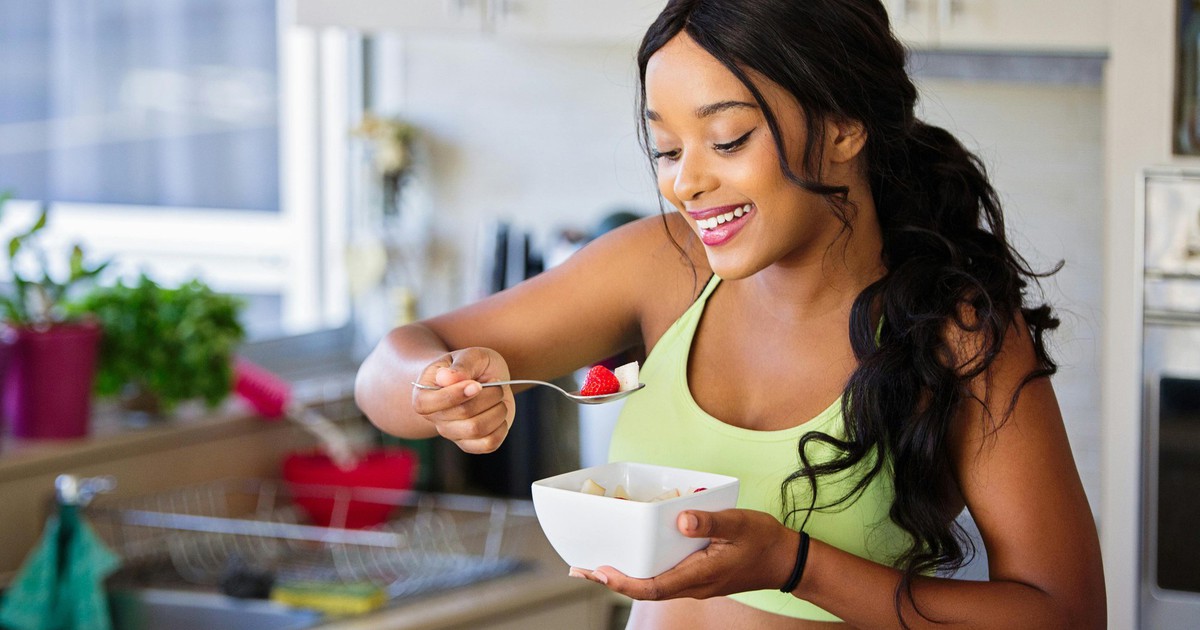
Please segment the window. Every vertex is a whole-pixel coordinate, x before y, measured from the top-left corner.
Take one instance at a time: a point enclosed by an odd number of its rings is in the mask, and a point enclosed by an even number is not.
[[[328,128],[345,129],[354,96],[345,86],[354,69],[356,44],[349,35],[300,31],[281,21],[278,0],[123,0],[119,3],[78,0],[0,0],[0,165],[0,189],[14,192],[0,236],[28,224],[41,203],[51,207],[50,244],[81,242],[95,258],[113,257],[115,272],[128,277],[144,271],[165,284],[198,276],[218,290],[247,297],[247,328],[252,338],[274,337],[340,326],[348,320],[349,304],[339,252],[344,245],[346,152],[343,142],[327,142]]]

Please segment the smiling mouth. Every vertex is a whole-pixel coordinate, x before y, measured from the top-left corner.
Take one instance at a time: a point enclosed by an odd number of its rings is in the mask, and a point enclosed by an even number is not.
[[[702,230],[715,230],[718,226],[736,221],[752,211],[754,205],[750,204],[736,208],[732,211],[705,219],[700,219],[696,221],[697,226]]]

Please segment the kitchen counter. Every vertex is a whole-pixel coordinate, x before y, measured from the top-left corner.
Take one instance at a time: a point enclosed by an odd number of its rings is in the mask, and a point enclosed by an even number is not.
[[[111,499],[150,494],[230,477],[265,478],[276,476],[281,458],[292,450],[309,447],[313,439],[293,423],[263,421],[234,399],[216,410],[182,408],[171,421],[138,428],[123,426],[118,411],[103,403],[96,406],[90,436],[76,440],[28,442],[0,439],[0,496],[6,496],[7,509],[0,523],[0,533],[7,543],[0,551],[0,586],[6,584],[39,535],[51,505],[54,477],[63,472],[80,476],[113,475],[119,484]],[[607,630],[614,612],[627,602],[598,584],[567,577],[568,566],[557,556],[535,522],[512,533],[525,537],[510,550],[529,563],[523,570],[470,585],[403,598],[369,614],[331,620],[319,626],[324,630],[515,630],[571,628]],[[293,383],[295,399],[302,404],[322,404],[330,417],[352,416],[353,361],[281,361],[268,343],[247,357],[282,374]],[[309,366],[309,372],[291,374],[283,366]]]
[[[92,434],[79,440],[32,442],[7,441],[0,450],[0,495],[5,496],[8,508],[0,522],[0,532],[8,543],[0,552],[0,586],[6,584],[41,532],[45,517],[50,511],[54,477],[63,472],[82,476],[113,475],[119,484],[111,499],[157,493],[173,488],[231,477],[274,477],[281,457],[289,451],[311,444],[311,437],[288,422],[264,422],[234,402],[217,410],[182,415],[171,421],[134,430],[121,426],[115,413],[101,406],[95,415]],[[326,630],[477,630],[514,630],[571,628],[608,630],[614,607],[623,604],[620,598],[598,584],[567,577],[568,568],[548,544],[535,521],[514,531],[524,538],[511,550],[530,564],[519,572],[462,587],[404,598],[370,614],[330,621],[319,626]],[[337,401],[341,391],[303,396],[311,400]]]
[[[6,542],[0,549],[0,586],[7,583],[28,552],[33,548],[53,507],[54,479],[63,472],[82,477],[110,475],[118,482],[112,498],[146,495],[229,477],[258,478],[278,476],[279,463],[288,452],[313,444],[310,437],[291,422],[265,422],[245,411],[229,409],[134,430],[117,429],[117,420],[102,411],[95,416],[94,434],[76,440],[7,442],[0,457],[0,494],[6,501],[0,524],[0,538]]]
[[[0,495],[6,500],[0,524],[0,538],[6,542],[0,549],[0,586],[6,585],[41,533],[46,518],[51,511],[55,477],[66,472],[81,477],[112,475],[118,483],[112,498],[146,495],[224,478],[268,478],[277,476],[281,460],[291,451],[312,447],[314,439],[294,423],[263,420],[233,397],[214,410],[191,404],[181,406],[170,420],[148,423],[141,427],[128,426],[121,411],[111,402],[96,401],[88,436],[69,440],[18,440],[0,436]],[[321,405],[324,412],[335,420],[351,415],[353,371],[326,369],[322,373],[293,381],[295,400],[302,404]]]

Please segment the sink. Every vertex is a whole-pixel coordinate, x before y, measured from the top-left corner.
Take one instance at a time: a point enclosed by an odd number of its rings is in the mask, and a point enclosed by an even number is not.
[[[243,600],[217,593],[197,592],[146,588],[117,590],[110,593],[110,604],[115,630],[209,630],[217,628],[244,630],[289,630],[313,627],[322,621],[322,615],[315,611],[293,608],[265,600]]]
[[[89,508],[92,523],[102,538],[123,557],[123,567],[106,580],[116,630],[262,630],[310,628],[329,621],[318,611],[296,608],[263,599],[244,599],[223,594],[223,585],[242,570],[271,575],[278,581],[374,582],[384,587],[390,603],[527,569],[519,554],[529,537],[538,533],[531,503],[472,496],[408,493],[387,499],[396,503],[396,519],[376,529],[354,530],[307,525],[296,515],[290,491],[272,480],[230,479],[104,505],[100,499]]]

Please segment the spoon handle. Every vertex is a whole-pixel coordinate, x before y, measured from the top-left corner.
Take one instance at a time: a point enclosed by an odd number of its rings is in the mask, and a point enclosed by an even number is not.
[[[514,379],[515,380],[496,381],[481,383],[479,384],[483,387],[487,387],[508,385],[523,384],[538,385],[551,387],[557,389],[565,394],[569,393],[552,383],[538,380]]]
[[[565,394],[570,393],[551,383],[537,380],[515,379],[516,380],[493,381],[480,383],[480,387],[493,387],[506,385],[525,384],[547,386],[556,389]],[[418,388],[428,390],[436,390],[441,389],[441,387],[412,382],[412,385]]]
[[[643,388],[645,384],[639,384],[636,388],[605,395],[584,395],[568,392],[555,384],[543,381],[519,379],[499,381],[480,383],[481,387],[491,387],[515,384],[525,384],[546,386],[554,389],[564,396],[581,404],[601,404],[622,399]],[[421,384],[416,382],[411,382],[414,387],[426,390],[438,390],[442,387]]]

